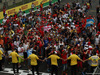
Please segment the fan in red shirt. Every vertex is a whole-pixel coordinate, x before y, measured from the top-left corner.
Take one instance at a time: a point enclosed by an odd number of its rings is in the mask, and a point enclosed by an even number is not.
[[[6,9],[7,8],[3,7],[3,15],[5,18],[6,14]]]
[[[63,74],[62,75],[64,74],[64,72],[67,68],[67,61],[63,61],[62,59],[63,70]],[[63,59],[67,59],[67,52],[64,50],[62,50],[62,52],[61,56]]]
[[[99,22],[98,26],[99,32],[100,30],[100,24]]]
[[[85,62],[82,64],[83,68],[82,74],[84,75],[87,69],[88,63],[89,62]],[[88,50],[83,50],[83,61],[87,59],[89,57],[88,54]]]
[[[4,43],[7,44],[9,38],[7,32],[6,35],[4,38]]]

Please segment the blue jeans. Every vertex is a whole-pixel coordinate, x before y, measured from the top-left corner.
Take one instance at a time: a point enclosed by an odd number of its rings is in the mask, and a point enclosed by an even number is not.
[[[63,71],[65,71],[67,68],[67,64],[63,64],[62,67],[63,67]]]

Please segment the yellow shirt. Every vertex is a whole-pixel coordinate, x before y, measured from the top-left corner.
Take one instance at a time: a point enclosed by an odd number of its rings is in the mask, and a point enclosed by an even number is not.
[[[80,60],[80,59],[76,54],[72,54],[72,55],[67,58],[70,59],[71,59],[71,67],[73,65],[77,65],[77,59]]]
[[[37,59],[39,59],[37,55],[33,54],[29,55],[28,59],[31,59],[31,65],[37,65]]]
[[[10,35],[10,39],[12,36],[13,33],[14,35],[14,31],[12,29],[9,33]]]
[[[51,65],[56,65],[57,66],[58,65],[57,60],[58,59],[60,59],[60,57],[54,54],[52,55],[51,55],[47,58],[51,58]]]
[[[12,56],[12,63],[18,63],[18,59],[17,58],[19,55],[14,51],[15,52],[11,52],[9,56]]]
[[[0,49],[0,60],[2,60],[2,55],[3,53]]]
[[[98,61],[100,58],[98,56],[94,55],[95,56],[92,56],[88,59],[92,61],[91,66],[98,66]]]

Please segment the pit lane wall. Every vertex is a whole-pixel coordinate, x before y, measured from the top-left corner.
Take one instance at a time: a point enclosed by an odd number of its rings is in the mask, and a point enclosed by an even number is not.
[[[6,12],[7,16],[14,15],[15,12],[19,13],[18,12],[20,8],[21,10],[27,12],[25,13],[29,13],[29,11],[31,8],[32,3],[34,3],[35,7],[36,5],[35,9],[36,11],[36,7],[40,8],[40,6],[39,6],[42,1],[43,3],[43,7],[45,7],[49,5],[49,0],[37,0],[32,2],[19,6],[18,6],[14,8],[6,10]],[[0,23],[2,23],[3,17],[4,19],[3,12],[4,11],[0,12]],[[52,3],[54,3],[58,1],[59,0],[52,0]]]

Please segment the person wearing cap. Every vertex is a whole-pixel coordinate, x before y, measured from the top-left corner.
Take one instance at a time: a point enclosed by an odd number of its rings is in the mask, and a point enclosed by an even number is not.
[[[41,2],[40,5],[40,11],[43,11],[43,2]]]
[[[2,35],[0,35],[0,44],[4,49],[4,40]]]
[[[32,10],[33,12],[35,7],[34,3],[33,2],[31,6]]]
[[[77,75],[76,71],[77,69],[78,60],[82,61],[83,63],[83,60],[78,57],[75,53],[75,51],[73,51],[73,54],[66,59],[66,61],[69,60],[71,60],[70,67],[71,65],[71,75]]]
[[[14,51],[12,52],[8,55],[12,57],[12,62],[14,75],[15,75],[15,65],[17,69],[17,75],[19,73],[18,64],[18,57],[22,59],[23,61],[24,59],[22,57],[17,54],[16,50],[12,50]]]
[[[62,67],[63,71],[62,75],[66,72],[67,66],[67,61],[63,61],[62,59]],[[67,59],[67,51],[63,50],[62,51],[61,57],[64,59]]]
[[[84,75],[85,75],[85,74],[88,70],[88,66],[89,66],[88,62],[86,62],[82,64],[82,69],[83,67],[82,74]],[[83,61],[87,59],[89,56],[87,48],[86,51],[84,48],[82,55],[82,59]]]
[[[37,52],[33,51],[32,52],[31,56],[30,54],[29,57],[25,60],[30,59],[31,59],[31,65],[32,71],[32,75],[36,75],[34,73],[34,67],[36,69],[37,75],[39,75],[38,66],[37,60],[41,61],[43,60],[39,59],[39,58],[35,53]]]
[[[2,55],[5,56],[1,50],[0,51],[0,71],[2,71]]]
[[[58,62],[57,61],[58,59],[65,60],[63,59],[58,56],[56,51],[54,51],[49,57],[43,60],[44,61],[48,59],[51,59],[51,75],[53,75],[54,71],[55,73],[55,75],[58,75]]]
[[[85,62],[91,60],[91,73],[93,73],[95,68],[98,66],[98,60],[100,60],[99,56],[96,55],[96,51],[94,51],[93,54],[94,55],[89,58],[83,61]]]

